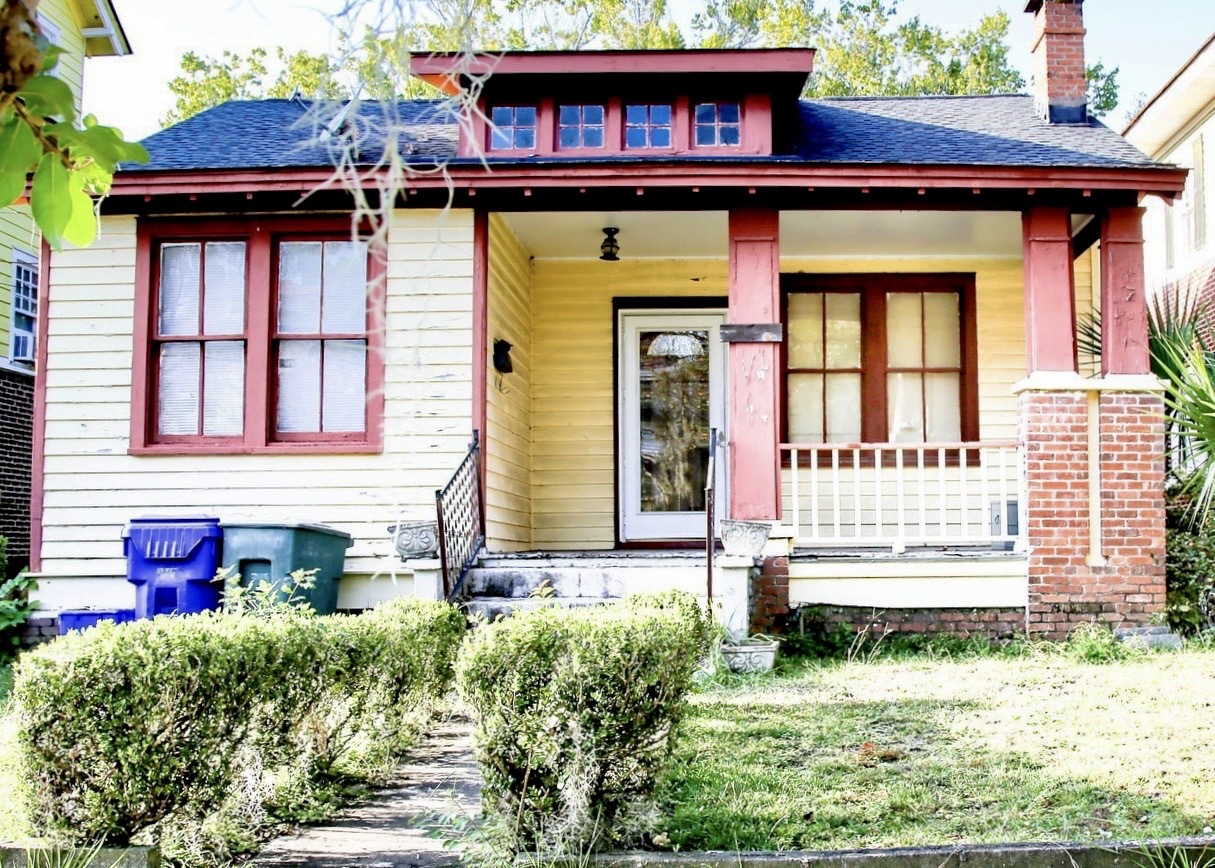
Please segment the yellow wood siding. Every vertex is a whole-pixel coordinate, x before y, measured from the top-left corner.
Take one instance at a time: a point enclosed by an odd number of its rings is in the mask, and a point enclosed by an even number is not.
[[[48,345],[43,573],[52,576],[117,576],[125,572],[120,533],[129,518],[149,514],[214,514],[226,520],[321,522],[350,533],[356,538],[346,560],[350,573],[388,573],[398,566],[386,528],[398,519],[433,518],[434,491],[448,479],[465,452],[471,429],[471,376],[472,220],[470,212],[398,211],[389,232],[384,450],[376,455],[222,455],[128,456],[136,222],[130,217],[104,217],[101,237],[92,248],[55,254],[51,276],[51,324]]]
[[[532,426],[533,545],[538,549],[610,548],[615,541],[614,391],[612,297],[726,296],[728,291],[725,259],[672,261],[652,260],[603,263],[598,261],[537,260],[533,266]],[[976,274],[981,439],[1015,439],[1017,416],[1013,385],[1025,376],[1023,271],[1021,259],[950,259],[910,260],[784,259],[782,272],[852,273],[861,272],[972,272]]]
[[[532,389],[531,264],[529,256],[501,217],[494,215],[490,218],[489,259],[488,350],[491,356],[487,363],[487,435],[486,448],[487,474],[486,487],[487,547],[493,551],[528,550],[532,539],[531,421]],[[492,365],[492,346],[500,338],[513,345],[510,354],[513,370],[510,374],[497,374]]]
[[[610,549],[615,543],[615,475],[614,442],[613,297],[727,296],[727,277],[725,260],[626,260],[614,263],[576,260],[536,260],[533,269],[533,544],[540,549]]]

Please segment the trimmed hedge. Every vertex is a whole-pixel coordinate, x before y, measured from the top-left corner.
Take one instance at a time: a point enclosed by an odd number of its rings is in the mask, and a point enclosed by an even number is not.
[[[668,758],[697,663],[707,649],[712,624],[691,595],[670,593],[631,598],[622,604],[576,609],[546,608],[519,614],[476,630],[462,649],[457,666],[457,686],[476,714],[475,747],[483,778],[483,807],[507,836],[507,845],[517,849],[534,847],[578,852],[621,836],[636,813],[650,804],[658,772]]]
[[[171,817],[205,818],[225,803],[241,774],[288,765],[301,767],[306,775],[323,776],[357,738],[377,744],[401,735],[412,709],[446,694],[465,625],[460,612],[447,604],[397,599],[361,616],[310,617],[286,614],[257,618],[218,614],[151,619],[122,625],[106,624],[61,638],[20,658],[13,692],[19,724],[19,747],[29,787],[33,825],[39,832],[122,845],[144,830]]]

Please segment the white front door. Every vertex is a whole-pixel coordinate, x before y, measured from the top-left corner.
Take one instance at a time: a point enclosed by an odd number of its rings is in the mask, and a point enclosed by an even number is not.
[[[637,310],[619,312],[618,383],[618,482],[621,542],[704,539],[706,530],[705,495],[711,429],[717,429],[720,444],[724,442],[725,355],[718,331],[727,318],[723,310]],[[719,508],[726,503],[724,459],[719,450],[716,477],[716,502]]]

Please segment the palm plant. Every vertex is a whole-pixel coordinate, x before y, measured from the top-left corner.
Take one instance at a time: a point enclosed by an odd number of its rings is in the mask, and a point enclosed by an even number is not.
[[[1203,524],[1215,498],[1215,354],[1209,329],[1204,327],[1211,311],[1210,302],[1201,291],[1204,281],[1185,283],[1150,296],[1148,305],[1149,349],[1152,373],[1167,384],[1164,398],[1170,442],[1168,481],[1173,499],[1189,504],[1187,518],[1194,524]],[[1101,313],[1095,310],[1080,317],[1077,324],[1077,342],[1081,352],[1095,360],[1101,356]]]

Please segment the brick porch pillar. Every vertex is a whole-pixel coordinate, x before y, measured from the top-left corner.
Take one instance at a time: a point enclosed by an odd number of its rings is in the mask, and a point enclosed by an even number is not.
[[[1026,465],[1024,517],[1028,565],[1028,621],[1031,632],[1062,639],[1079,623],[1094,620],[1130,625],[1144,624],[1164,603],[1163,429],[1160,384],[1145,372],[1149,371],[1139,209],[1113,207],[1102,221],[1101,303],[1103,327],[1102,378],[1086,379],[1077,374],[1069,214],[1063,209],[1041,208],[1024,213],[1026,334],[1029,377],[1019,385],[1019,436]]]

